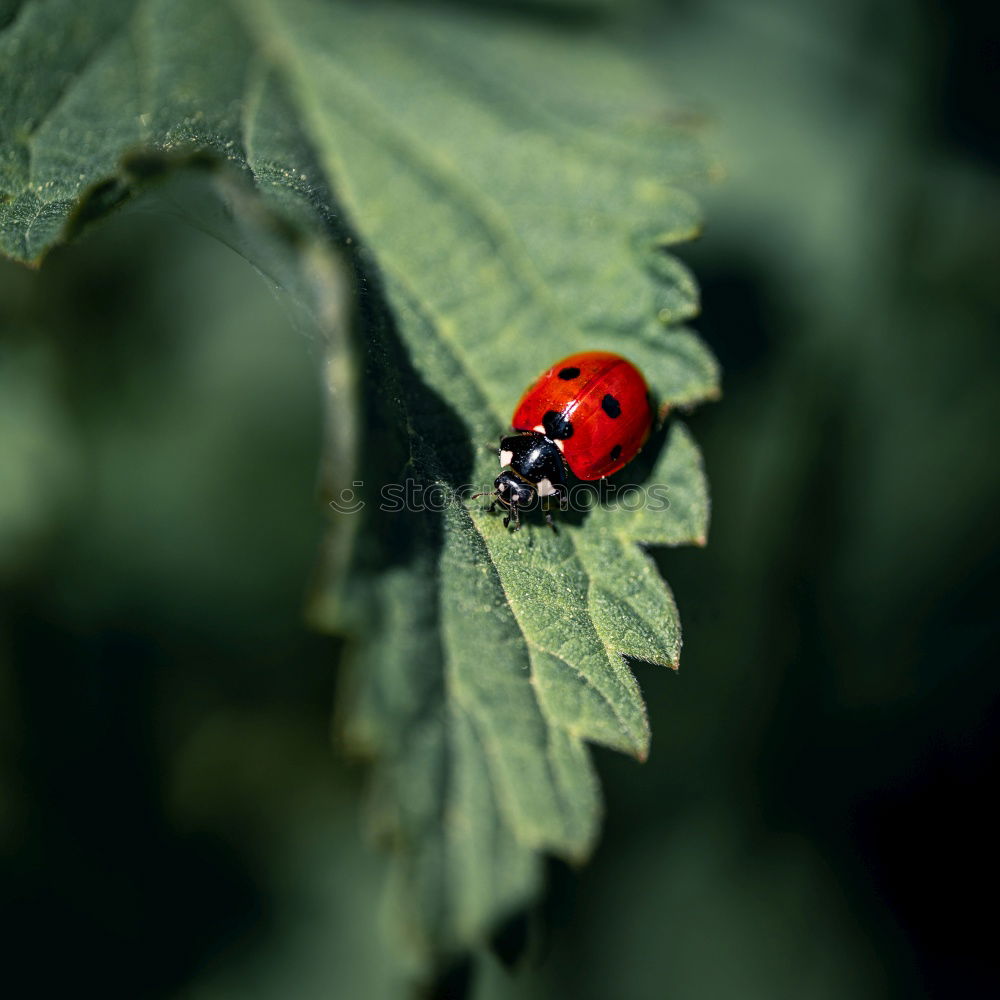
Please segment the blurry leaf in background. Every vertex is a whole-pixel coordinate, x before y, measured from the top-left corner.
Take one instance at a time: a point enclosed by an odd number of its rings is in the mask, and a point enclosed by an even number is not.
[[[392,956],[382,908],[383,866],[362,839],[357,814],[357,791],[342,773],[332,770],[323,728],[303,726],[300,713],[262,705],[238,709],[222,705],[206,716],[181,745],[173,761],[169,793],[171,816],[181,833],[210,829],[247,848],[252,866],[262,874],[277,900],[266,918],[269,930],[265,948],[234,940],[231,951],[183,995],[194,1000],[211,1000],[216,997],[271,998],[291,996],[305,1000],[324,1000],[335,985],[337,996],[386,997],[405,993],[404,965]]]
[[[35,351],[61,351],[59,366],[50,364],[48,390],[75,410],[63,414],[76,464],[71,484],[74,506],[59,511],[61,528],[89,519],[90,530],[60,544],[78,546],[69,556],[88,578],[59,577],[60,589],[66,602],[126,607],[147,592],[129,586],[129,577],[157,578],[165,591],[184,595],[184,605],[160,611],[210,621],[226,607],[214,608],[211,595],[236,583],[246,595],[265,594],[259,610],[266,620],[272,587],[255,574],[237,571],[254,556],[272,565],[287,555],[289,531],[312,539],[318,517],[313,496],[302,496],[297,507],[309,516],[279,526],[260,513],[287,490],[267,456],[291,414],[314,415],[319,390],[311,397],[279,383],[261,392],[260,381],[287,349],[277,338],[249,340],[252,331],[259,328],[260,299],[231,294],[230,288],[245,281],[239,261],[226,249],[203,239],[197,252],[174,263],[168,247],[182,239],[179,221],[163,222],[171,215],[180,220],[218,197],[221,190],[210,176],[183,176],[141,204],[169,269],[144,298],[127,286],[136,276],[101,273],[50,279],[76,281],[90,300],[74,305],[83,315],[69,316],[59,302],[47,303],[38,281],[24,294],[23,309],[37,324]],[[82,345],[69,332],[104,307],[103,296],[118,295],[113,323]],[[44,441],[35,411],[22,406],[6,426]],[[198,517],[199,510],[224,508],[229,512],[224,530]],[[116,594],[102,592],[101,573],[125,588]],[[25,464],[39,475],[45,471],[36,450]],[[313,345],[313,366],[326,355],[325,341]],[[247,412],[243,401],[249,390],[255,393],[255,407]],[[136,327],[137,308],[149,314],[144,325]],[[248,454],[243,442],[254,443],[261,455]],[[270,316],[281,316],[277,303],[269,304]],[[308,455],[309,441],[303,440],[299,455]],[[205,257],[214,253],[218,261],[206,266]],[[66,490],[45,493],[61,498]],[[201,559],[192,573],[192,556]],[[48,268],[58,272],[57,259]]]
[[[667,838],[638,829],[628,852],[606,860],[595,889],[611,912],[629,915],[627,919],[604,921],[597,937],[576,939],[572,948],[586,955],[598,950],[602,960],[587,964],[586,996],[621,996],[642,1000],[664,996],[664,983],[669,983],[670,995],[687,998],[712,997],[771,998],[775,997],[856,998],[879,996],[874,962],[851,928],[850,912],[824,865],[807,844],[792,836],[774,837],[764,845],[744,843],[740,816],[713,813],[714,804],[678,817]]]
[[[0,492],[0,580],[30,559],[46,530],[69,501],[79,470],[74,438],[68,415],[58,392],[57,363],[49,346],[33,340],[28,330],[9,332],[0,348],[0,466],[3,470],[3,488]]]
[[[322,441],[323,399],[316,375],[326,344],[303,338],[265,280],[232,251],[177,221],[220,196],[212,177],[201,173],[176,179],[70,250],[54,252],[39,273],[0,265],[0,329],[31,332],[33,348],[55,362],[39,369],[46,394],[59,402],[59,433],[68,433],[73,475],[53,508],[40,507],[31,561],[21,560],[5,578],[0,636],[3,801],[2,870],[4,923],[11,929],[8,973],[13,983],[28,975],[41,993],[101,975],[109,996],[172,992],[207,961],[269,933],[271,896],[279,892],[278,851],[253,854],[252,828],[231,823],[234,800],[211,788],[215,812],[191,790],[184,797],[170,789],[177,769],[201,770],[206,779],[235,756],[248,761],[252,746],[207,744],[197,737],[221,712],[292,713],[312,749],[311,798],[332,782],[327,717],[336,647],[303,632],[300,612],[325,522],[316,495],[316,460]],[[43,409],[21,406],[3,429],[23,440],[48,440],[52,425]],[[278,816],[281,806],[247,787],[241,815]],[[37,947],[50,934],[63,940],[65,963],[41,965]],[[302,756],[300,734],[286,751],[268,741],[276,762]],[[297,777],[284,769],[274,795],[291,795]],[[47,450],[32,448],[28,467],[41,470]],[[354,810],[336,820],[353,826]],[[275,928],[287,911],[278,905]]]

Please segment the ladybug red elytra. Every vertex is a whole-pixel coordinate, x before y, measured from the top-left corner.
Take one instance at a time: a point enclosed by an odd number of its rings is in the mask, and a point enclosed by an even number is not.
[[[600,480],[618,471],[636,456],[648,437],[654,420],[647,384],[640,371],[626,359],[611,352],[589,351],[568,356],[550,367],[526,391],[516,409],[511,424],[517,433],[500,439],[499,456],[503,472],[496,478],[491,512],[498,502],[508,510],[503,526],[520,527],[519,509],[533,502],[536,495],[545,503],[554,497],[563,508],[567,499],[566,468],[582,481]],[[553,528],[551,514],[546,511],[546,520]]]

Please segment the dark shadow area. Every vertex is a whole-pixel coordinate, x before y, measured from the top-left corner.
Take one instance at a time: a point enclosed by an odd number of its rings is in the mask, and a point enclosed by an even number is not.
[[[103,981],[105,996],[165,996],[235,944],[250,948],[269,934],[270,894],[249,869],[239,846],[209,831],[179,833],[163,809],[163,760],[156,742],[158,685],[177,668],[177,657],[192,656],[194,643],[143,626],[131,618],[80,633],[65,621],[52,621],[44,598],[8,606],[16,699],[24,734],[18,756],[21,791],[29,802],[19,843],[3,857],[4,919],[8,943],[7,980],[50,996],[71,989],[82,980]],[[46,961],[40,950],[41,942],[60,940],[60,962]],[[214,649],[212,659],[221,674],[227,666]]]
[[[3,0],[0,3],[0,30],[11,24],[17,17],[24,4],[25,0]]]
[[[997,94],[1000,80],[1000,54],[997,38],[997,13],[988,6],[968,0],[957,2],[930,2],[925,5],[929,15],[927,28],[933,68],[926,89],[930,128],[960,151],[977,157],[994,170],[1000,160],[1000,146],[992,104],[987,95]]]

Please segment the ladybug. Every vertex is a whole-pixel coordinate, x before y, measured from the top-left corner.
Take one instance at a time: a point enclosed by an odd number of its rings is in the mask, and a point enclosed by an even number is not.
[[[501,438],[499,449],[501,472],[494,484],[492,511],[498,503],[508,510],[503,523],[506,528],[513,520],[513,531],[520,527],[519,509],[532,503],[537,495],[546,505],[554,498],[564,510],[567,502],[566,469],[583,482],[603,479],[621,469],[637,455],[651,432],[654,415],[647,384],[641,372],[625,358],[611,352],[589,351],[571,355],[552,365],[525,392],[514,413],[512,423],[515,434]],[[550,512],[546,512],[546,521],[555,530]]]

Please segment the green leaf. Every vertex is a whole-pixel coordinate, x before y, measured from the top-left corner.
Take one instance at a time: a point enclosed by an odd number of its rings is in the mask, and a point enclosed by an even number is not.
[[[704,543],[709,513],[698,450],[681,424],[657,436],[621,478],[641,483],[646,503],[603,503],[552,533],[532,526],[515,536],[467,497],[466,485],[489,486],[495,474],[495,442],[523,388],[554,359],[587,348],[614,348],[640,365],[663,406],[688,407],[717,395],[716,362],[694,333],[680,325],[698,312],[695,281],[664,248],[698,233],[696,203],[675,186],[710,169],[698,143],[673,121],[666,87],[582,24],[561,31],[551,20],[405,5],[349,5],[307,0],[238,0],[216,5],[190,0],[27,0],[0,34],[0,250],[31,262],[127,197],[173,158],[207,155],[242,174],[289,229],[288,254],[326,247],[328,269],[303,293],[296,277],[310,268],[264,267],[295,299],[312,296],[309,311],[339,346],[330,365],[335,494],[358,474],[365,510],[341,516],[337,556],[312,606],[314,621],[359,637],[342,719],[350,739],[375,757],[375,814],[398,859],[396,881],[412,937],[424,955],[470,947],[538,890],[542,851],[586,859],[599,830],[599,794],[585,743],[596,742],[645,758],[651,741],[641,694],[625,657],[676,667],[681,632],[672,595],[641,546]],[[359,374],[316,289],[335,282],[332,247],[353,267],[359,286]],[[433,509],[382,511],[381,487],[409,479]],[[253,212],[250,200],[232,196],[232,213]]]

